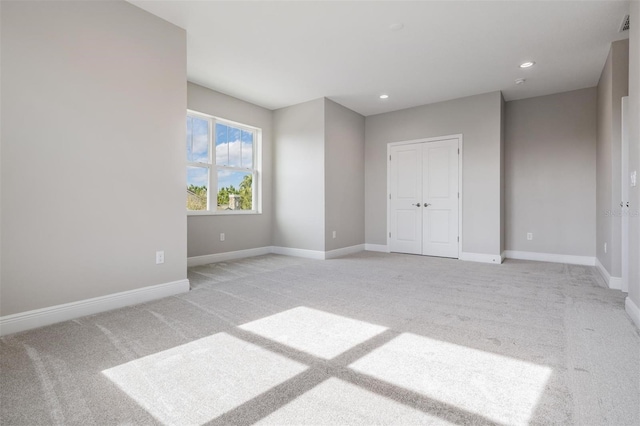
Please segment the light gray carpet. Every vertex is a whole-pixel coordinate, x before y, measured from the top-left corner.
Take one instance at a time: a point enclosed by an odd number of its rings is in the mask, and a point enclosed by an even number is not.
[[[85,425],[133,424],[402,424],[513,424],[640,425],[640,334],[624,312],[624,294],[605,288],[594,267],[508,260],[501,266],[425,257],[365,252],[339,259],[318,261],[271,255],[192,268],[188,271],[193,290],[187,294],[9,336],[0,339],[0,425],[70,424]]]

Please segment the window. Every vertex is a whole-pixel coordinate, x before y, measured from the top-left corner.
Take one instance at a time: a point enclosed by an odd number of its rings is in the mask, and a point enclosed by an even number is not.
[[[189,111],[187,117],[186,151],[187,159],[187,210],[192,214],[205,213],[235,214],[248,213],[260,213],[258,190],[260,177],[259,170],[259,144],[261,137],[260,129]],[[215,188],[214,196],[211,195],[211,188]]]

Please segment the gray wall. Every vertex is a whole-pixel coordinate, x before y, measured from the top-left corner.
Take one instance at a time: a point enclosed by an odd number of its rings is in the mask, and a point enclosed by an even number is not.
[[[613,277],[621,277],[621,210],[619,204],[621,200],[621,97],[628,95],[628,40],[622,40],[613,43],[599,81],[598,88],[597,141],[597,162],[596,171],[597,189],[596,250],[599,261]],[[607,253],[603,252],[605,242],[608,247]]]
[[[189,82],[187,88],[187,104],[189,109],[262,129],[262,165],[261,169],[262,181],[261,195],[262,203],[262,213],[249,215],[194,215],[188,217],[188,257],[270,246],[272,238],[273,205],[272,164],[272,111]],[[225,233],[225,242],[220,241],[220,233]]]
[[[462,133],[464,146],[463,159],[463,220],[462,239],[464,252],[495,255],[501,253],[500,232],[500,164],[501,92],[484,94],[367,117],[365,123],[365,231],[366,243],[386,245],[387,210],[387,166],[386,155],[388,143]]]
[[[595,256],[595,200],[596,120],[597,89],[590,88],[580,90],[510,102],[506,102],[506,148],[505,152],[506,190],[506,244],[508,250],[582,256]],[[533,233],[533,240],[529,241],[525,237],[528,232]]]
[[[330,250],[364,244],[364,135],[365,117],[328,99],[325,100],[325,250]],[[335,229],[337,237],[333,240],[332,233]]]
[[[184,279],[186,279],[186,243],[184,145],[186,98],[186,36],[183,30],[124,2],[2,2],[2,106],[2,219],[1,316]],[[155,250],[165,250],[165,264],[155,265]]]
[[[632,25],[630,29],[629,48],[629,88],[630,124],[630,170],[640,172],[640,25]],[[640,186],[630,187],[630,252],[629,297],[634,303],[636,307],[640,307],[640,214]],[[640,22],[640,2],[632,1],[630,8],[630,19],[634,22]]]
[[[273,245],[283,247],[320,251],[325,251],[325,172],[324,168],[325,148],[325,99],[322,98],[274,111],[274,159],[273,170],[274,188]]]

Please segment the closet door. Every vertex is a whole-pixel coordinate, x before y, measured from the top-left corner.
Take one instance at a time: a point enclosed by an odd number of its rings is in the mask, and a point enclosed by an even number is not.
[[[391,252],[458,258],[459,218],[458,198],[459,194],[458,155],[458,139],[448,139],[436,141],[392,146],[390,150],[389,169],[389,247]]]
[[[389,167],[390,173],[390,218],[389,237],[390,251],[395,252],[415,254],[422,254],[422,144],[417,144],[394,146],[391,150],[391,155]]]
[[[422,147],[423,181],[422,185],[423,191],[423,207],[422,214],[423,218],[422,231],[422,255],[458,258],[458,228],[459,222],[458,213],[458,139],[450,139],[441,141],[424,143]]]

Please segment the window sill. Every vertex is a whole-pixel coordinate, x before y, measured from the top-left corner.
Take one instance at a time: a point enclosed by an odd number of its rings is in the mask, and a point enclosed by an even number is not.
[[[263,212],[252,210],[250,211],[187,211],[187,216],[234,216],[255,215],[261,215]]]

